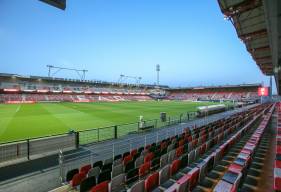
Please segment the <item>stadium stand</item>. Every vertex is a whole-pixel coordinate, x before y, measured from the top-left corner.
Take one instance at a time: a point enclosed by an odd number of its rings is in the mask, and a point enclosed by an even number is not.
[[[203,101],[242,101],[240,102],[247,101],[257,101],[259,97],[258,96],[258,87],[262,86],[259,84],[248,84],[246,85],[227,86],[211,87],[201,87],[187,88],[171,89],[169,90],[170,94],[168,97],[171,100],[182,100]]]
[[[217,167],[232,147],[239,146],[245,141],[249,141],[240,152],[237,162],[241,163],[241,158],[248,158],[253,152],[256,147],[271,116],[274,106],[269,104],[264,104],[236,114],[224,119],[218,120],[209,124],[200,127],[186,128],[184,133],[163,140],[156,143],[151,144],[117,155],[112,158],[90,164],[68,171],[66,175],[66,180],[67,184],[52,191],[54,192],[73,191],[129,191],[133,192],[138,191],[192,191],[197,189],[205,179],[206,176],[214,175],[210,171],[218,169]],[[224,167],[219,171],[226,172]],[[219,187],[221,179],[217,179]],[[259,128],[254,127],[258,122]],[[241,169],[238,174],[242,177]],[[214,176],[219,178],[218,173]]]
[[[159,88],[151,85],[128,85],[113,83],[90,81],[86,81],[41,77],[30,77],[8,74],[0,74],[0,103],[23,103],[46,102],[87,102],[106,101],[110,102],[125,101],[145,101],[155,99],[180,100],[203,101],[226,101],[249,102],[255,102],[259,100],[258,93],[258,88],[262,85],[258,84],[253,84],[229,86],[207,87],[183,88],[177,89],[164,86]]]
[[[277,126],[276,133],[277,131],[276,138],[276,154],[275,158],[274,173],[274,190],[279,191],[281,191],[281,104],[280,101],[277,105]]]

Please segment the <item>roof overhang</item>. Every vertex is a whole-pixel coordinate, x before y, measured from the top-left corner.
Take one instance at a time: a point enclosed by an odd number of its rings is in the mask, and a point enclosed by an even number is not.
[[[247,49],[258,66],[264,74],[269,76],[274,75],[276,81],[278,93],[280,94],[281,89],[279,85],[281,86],[281,50],[280,46],[281,38],[280,34],[281,28],[281,0],[218,0],[221,10],[225,17],[231,21],[235,28],[238,36],[244,43]]]

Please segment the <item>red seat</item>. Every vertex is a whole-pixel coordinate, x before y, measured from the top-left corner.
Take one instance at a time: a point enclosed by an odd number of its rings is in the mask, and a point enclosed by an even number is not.
[[[80,173],[84,173],[86,175],[92,167],[91,164],[87,164],[89,165],[86,165],[80,168]]]
[[[180,157],[183,153],[184,149],[184,146],[181,146],[177,148],[176,151],[176,157]]]
[[[184,144],[184,139],[181,139],[178,143],[179,146],[183,146]]]
[[[138,150],[137,152],[137,149],[135,149],[131,151],[130,155],[133,157],[137,154]]]
[[[281,161],[277,160],[275,160],[275,168],[281,168]]]
[[[109,190],[108,183],[110,182],[107,181],[105,181],[95,186],[91,189],[91,192],[108,192]]]
[[[171,165],[170,170],[171,175],[173,175],[179,170],[181,161],[178,159],[177,159],[173,161]]]
[[[72,187],[76,187],[76,186],[80,185],[80,184],[82,181],[86,176],[86,174],[82,172],[83,173],[79,173],[75,174],[70,182],[70,184]]]
[[[200,169],[196,167],[192,169],[188,174],[190,177],[190,187],[189,191],[192,191],[197,184],[198,182],[200,170]]]
[[[128,156],[124,157],[123,164],[126,165],[133,159],[131,155],[126,155]]]
[[[151,152],[147,154],[144,158],[144,162],[147,163],[145,162],[150,162],[153,158],[154,157],[154,153]]]
[[[206,143],[204,143],[200,148],[200,154],[203,155],[205,153],[206,149]]]
[[[151,166],[150,162],[149,162],[142,164],[139,169],[139,176],[142,177],[148,174],[150,170],[150,166]]]
[[[150,192],[158,186],[159,184],[158,185],[159,179],[159,174],[160,173],[156,172],[155,173],[149,176],[145,181],[145,188],[147,192]]]

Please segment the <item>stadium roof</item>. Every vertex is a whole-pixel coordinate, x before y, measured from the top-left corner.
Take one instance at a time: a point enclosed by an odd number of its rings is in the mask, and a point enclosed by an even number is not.
[[[122,83],[112,82],[96,80],[85,80],[77,79],[61,78],[55,77],[37,76],[21,75],[17,74],[1,73],[0,74],[0,78],[15,78],[15,77],[20,79],[39,80],[64,82],[69,83],[80,83],[93,84],[108,85],[119,86],[132,87],[151,88],[156,88],[156,87],[164,89],[165,88],[169,88],[169,86],[165,85],[160,85],[158,86],[150,84],[138,84]]]
[[[172,90],[180,90],[191,89],[195,90],[210,89],[218,89],[223,88],[221,89],[228,88],[253,88],[260,87],[263,85],[260,83],[257,83],[253,84],[246,84],[230,85],[226,85],[210,86],[203,86],[189,87],[185,87],[169,88]]]
[[[231,21],[235,28],[237,32],[238,37],[245,43],[247,50],[255,61],[258,66],[264,74],[269,76],[274,75],[276,82],[279,95],[281,91],[281,69],[281,23],[281,0],[218,0],[221,10],[227,19]]]

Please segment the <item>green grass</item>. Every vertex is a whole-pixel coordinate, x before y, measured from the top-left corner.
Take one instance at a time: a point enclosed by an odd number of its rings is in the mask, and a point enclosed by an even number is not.
[[[93,103],[48,103],[26,104],[0,104],[0,142],[5,142],[17,140],[44,136],[65,133],[71,130],[83,130],[120,124],[138,121],[141,114],[145,120],[159,118],[159,112],[167,112],[167,116],[179,116],[179,114],[191,111],[195,111],[197,106],[209,105],[214,103],[200,103],[190,102],[168,101],[154,102],[156,101],[150,101],[148,102],[125,102],[111,103],[107,102]],[[102,137],[107,137],[108,132],[100,133]],[[126,134],[126,126],[124,126],[121,131],[122,133]]]

